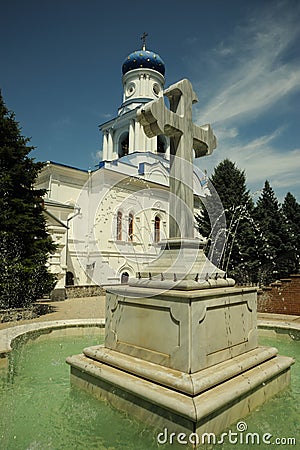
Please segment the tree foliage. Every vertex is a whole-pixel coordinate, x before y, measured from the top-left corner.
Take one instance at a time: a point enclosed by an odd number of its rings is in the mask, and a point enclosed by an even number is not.
[[[225,244],[223,254],[220,263],[220,268],[226,271],[228,275],[233,276],[237,281],[242,282],[252,281],[252,274],[253,270],[252,266],[256,260],[256,252],[254,235],[254,231],[252,225],[252,218],[253,202],[249,192],[246,187],[246,177],[244,172],[237,168],[235,164],[228,159],[226,159],[215,168],[210,180],[215,188],[221,200],[226,219]],[[208,238],[208,244],[213,247],[214,243],[211,238],[211,234],[215,218],[203,208],[202,214],[196,217],[198,223],[199,231],[203,236]]]
[[[42,190],[36,190],[34,186],[37,176],[44,163],[36,162],[28,155],[34,148],[28,145],[29,139],[22,136],[18,122],[16,122],[14,114],[7,109],[0,91],[0,306],[5,307],[19,307],[30,304],[45,293],[49,292],[53,288],[54,278],[47,270],[46,265],[49,254],[53,252],[55,247],[46,229],[46,224],[43,212],[43,204],[42,197],[46,192]]]
[[[266,181],[260,197],[257,202],[254,214],[254,218],[259,228],[259,233],[257,240],[259,251],[259,272],[258,277],[261,284],[268,284],[275,280],[289,275],[289,269],[286,264],[289,254],[292,250],[292,246],[290,241],[288,232],[281,209],[280,205],[269,182]]]
[[[244,172],[237,168],[235,164],[226,158],[215,168],[210,180],[216,189],[221,200],[226,218],[226,237],[223,255],[221,259],[220,268],[224,270],[239,283],[253,283],[266,284],[299,271],[300,239],[300,206],[293,195],[288,192],[281,207],[270,184],[267,180],[255,206],[246,185],[246,177]],[[214,245],[211,235],[215,218],[208,214],[207,210],[203,207],[202,214],[196,217],[200,233],[207,238],[210,246]]]
[[[290,252],[288,253],[286,262],[289,273],[298,273],[300,269],[300,206],[297,202],[295,197],[289,192],[285,196],[282,206],[282,212],[284,219],[289,238],[289,241],[291,248]]]

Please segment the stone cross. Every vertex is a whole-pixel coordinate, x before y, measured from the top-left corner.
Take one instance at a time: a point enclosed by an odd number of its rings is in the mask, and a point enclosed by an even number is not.
[[[193,188],[193,148],[195,152],[195,158],[211,154],[216,147],[216,139],[210,125],[196,126],[192,121],[192,104],[198,101],[195,93],[189,80],[184,79],[164,90],[164,95],[169,98],[170,110],[165,105],[163,96],[153,101],[140,108],[137,114],[138,119],[144,128],[145,133],[149,138],[163,134],[170,137],[170,190],[171,194],[169,210],[169,238],[194,238],[194,221],[189,219],[193,216],[194,207]]]

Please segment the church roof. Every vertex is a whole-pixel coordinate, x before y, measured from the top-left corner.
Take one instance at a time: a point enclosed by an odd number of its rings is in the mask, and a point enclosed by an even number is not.
[[[128,55],[124,62],[122,66],[122,71],[123,75],[132,70],[142,68],[147,68],[155,70],[160,73],[164,76],[165,72],[165,64],[160,56],[156,53],[152,51],[143,49],[141,50],[137,50]]]
[[[52,199],[45,198],[44,201],[46,208],[47,206],[52,207],[57,207],[65,209],[74,210],[74,205],[72,205],[60,202],[56,200]]]

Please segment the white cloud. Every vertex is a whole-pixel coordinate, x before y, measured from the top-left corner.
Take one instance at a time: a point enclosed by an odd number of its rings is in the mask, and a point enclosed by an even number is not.
[[[243,145],[230,146],[230,159],[237,162],[240,168],[246,171],[248,182],[252,184],[261,182],[267,179],[271,180],[274,187],[280,183],[281,186],[290,186],[292,176],[293,180],[299,180],[300,155],[300,149],[295,149],[288,152],[281,151],[275,148],[271,145],[276,133],[272,136],[265,136]]]
[[[250,114],[259,114],[267,109],[276,102],[288,94],[300,88],[300,63],[284,61],[285,54],[295,40],[299,32],[298,24],[294,17],[289,15],[269,18],[264,14],[260,19],[250,20],[245,28],[238,28],[228,43],[222,42],[207,58],[213,59],[210,76],[212,80],[210,94],[216,93],[201,110],[196,113],[197,122],[202,123],[211,122],[215,123],[229,120],[233,118],[241,120]]]
[[[212,156],[202,159],[201,158],[195,163],[203,169],[207,169],[210,175],[214,167],[226,158],[236,163],[238,168],[245,171],[247,183],[251,190],[255,191],[262,188],[265,181],[268,179],[275,190],[282,198],[288,190],[300,198],[300,179],[299,175],[300,163],[300,148],[296,148],[286,152],[276,146],[276,140],[284,130],[280,127],[270,135],[261,136],[248,142],[243,141],[238,138],[232,139],[224,139]]]
[[[227,127],[229,128],[218,126],[217,128],[215,127],[214,131],[215,131],[219,142],[225,139],[232,138],[230,139],[237,137],[238,135],[238,129],[235,127]],[[217,133],[216,131],[217,129]]]
[[[256,72],[252,69],[252,74],[245,68],[241,69],[239,75],[239,80],[227,87],[211,102],[207,105],[206,110],[201,112],[201,119],[202,123],[211,122],[223,122],[229,119],[242,115],[255,113],[258,114],[264,111],[289,92],[300,88],[300,68],[290,73],[287,68],[283,67],[267,74],[261,74],[259,62],[256,62]]]
[[[296,43],[300,31],[298,21],[300,8],[285,8],[292,4],[284,2],[273,3],[272,10],[263,10],[250,19],[245,27],[238,27],[229,39],[222,42],[212,53],[205,55],[207,64],[207,103],[195,110],[195,121],[200,124],[211,123],[218,140],[218,147],[211,157],[200,159],[197,164],[210,173],[217,164],[226,158],[234,161],[241,170],[245,170],[248,184],[254,190],[262,188],[265,180],[269,179],[273,188],[282,195],[289,190],[300,198],[300,147],[287,142],[282,149],[277,140],[286,129],[287,117],[282,113],[281,128],[274,124],[273,131],[268,134],[261,127],[267,120],[269,131],[272,126],[272,118],[274,111],[279,115],[281,110],[275,109],[275,103],[281,101],[288,111],[290,95],[300,90],[300,60],[287,57],[294,54],[290,51]],[[249,131],[251,119],[256,120],[256,124],[251,131],[251,135],[245,135],[245,129]],[[298,131],[289,128],[290,136],[292,135],[295,142]],[[203,71],[199,78],[203,79]],[[257,120],[259,116],[260,124]]]

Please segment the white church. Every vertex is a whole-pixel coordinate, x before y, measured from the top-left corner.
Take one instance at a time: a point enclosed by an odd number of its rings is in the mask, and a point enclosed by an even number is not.
[[[116,117],[99,126],[103,136],[102,154],[103,158],[96,170],[84,170],[49,161],[40,173],[36,186],[47,190],[44,202],[48,229],[58,249],[49,259],[49,270],[57,276],[56,298],[63,298],[66,286],[110,285],[127,282],[128,278],[134,276],[139,272],[140,264],[157,258],[160,248],[157,242],[168,237],[168,213],[170,141],[166,135],[148,138],[137,118],[137,110],[146,103],[163,96],[165,81],[165,65],[159,54],[146,49],[145,44],[142,49],[135,51],[127,56],[122,67],[123,100]],[[195,195],[195,208],[198,209],[199,201]],[[195,236],[199,235],[195,227]]]

